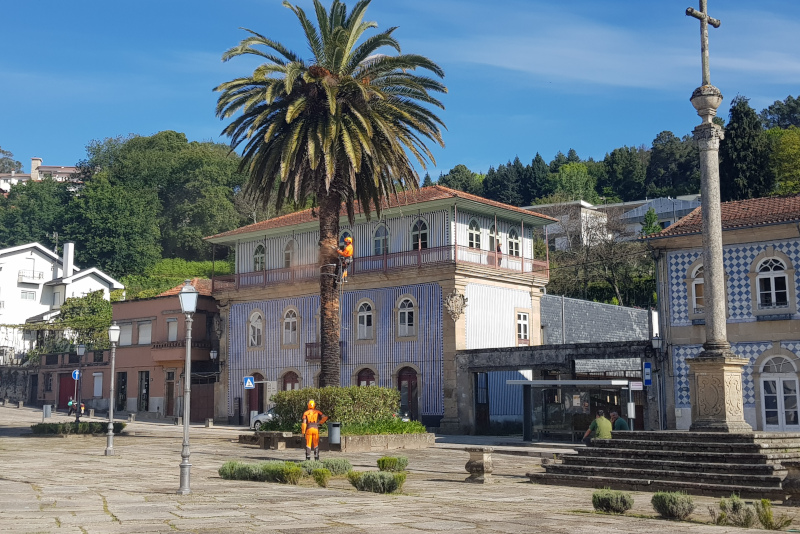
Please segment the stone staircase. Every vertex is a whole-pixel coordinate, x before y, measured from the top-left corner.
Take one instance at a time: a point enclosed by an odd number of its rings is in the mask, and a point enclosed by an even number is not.
[[[594,447],[578,448],[576,455],[564,456],[562,463],[543,464],[545,472],[528,473],[531,482],[543,484],[645,491],[683,491],[695,495],[728,496],[735,492],[744,498],[768,498],[779,501],[800,499],[800,433],[768,433],[760,432],[736,434],[685,432],[676,431],[638,432],[618,432],[613,440],[594,440]]]

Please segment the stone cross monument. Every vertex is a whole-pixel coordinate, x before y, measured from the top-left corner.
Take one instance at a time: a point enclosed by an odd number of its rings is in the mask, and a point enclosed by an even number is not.
[[[750,432],[752,429],[743,417],[742,369],[749,362],[731,352],[727,339],[726,286],[723,258],[719,174],[719,146],[725,131],[712,121],[723,98],[721,92],[710,83],[708,40],[708,24],[719,28],[720,22],[707,14],[707,0],[700,0],[700,11],[688,7],[686,14],[701,20],[702,84],[692,94],[691,101],[702,121],[693,131],[695,141],[700,151],[703,259],[705,294],[705,341],[702,352],[696,357],[687,359],[690,369],[690,391],[692,403],[692,420],[691,431],[720,432]]]

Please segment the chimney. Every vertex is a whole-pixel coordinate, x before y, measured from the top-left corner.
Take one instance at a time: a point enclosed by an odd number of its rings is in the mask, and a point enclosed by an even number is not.
[[[30,173],[32,181],[39,181],[40,177],[38,169],[41,165],[43,161],[42,158],[32,157],[31,160],[31,169]]]
[[[62,276],[65,278],[72,276],[74,269],[74,242],[66,242],[63,246]]]

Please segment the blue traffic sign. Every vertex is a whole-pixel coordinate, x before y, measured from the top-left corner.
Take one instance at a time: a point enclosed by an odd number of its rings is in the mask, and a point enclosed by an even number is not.
[[[243,381],[244,389],[253,389],[255,388],[255,384],[254,377],[252,376],[245,376],[244,378],[243,376]]]
[[[77,370],[73,370],[72,374],[72,378],[75,380],[79,380],[80,376],[80,371],[76,369]]]
[[[652,386],[652,368],[651,370],[652,364],[649,362],[644,362],[643,367],[643,378],[644,386]]]

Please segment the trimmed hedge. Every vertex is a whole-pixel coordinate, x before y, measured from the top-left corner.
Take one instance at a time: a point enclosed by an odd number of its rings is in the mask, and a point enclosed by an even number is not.
[[[602,512],[618,514],[623,514],[632,508],[634,502],[631,494],[620,491],[608,489],[602,489],[594,492],[592,496],[592,502],[594,509]]]
[[[399,391],[395,389],[372,386],[361,387],[357,386],[341,387],[307,388],[299,390],[282,391],[272,396],[272,400],[275,404],[274,411],[279,420],[289,425],[299,423],[310,399],[315,399],[318,408],[333,421],[349,424],[363,424],[392,418],[400,403]]]
[[[322,460],[323,467],[330,471],[334,476],[347,474],[352,470],[352,466],[350,462],[346,459],[342,458],[326,458]]]
[[[325,468],[324,464],[320,461],[314,460],[305,460],[297,464],[303,471],[305,476],[310,476],[315,469],[321,469]]]
[[[331,477],[331,472],[327,469],[321,468],[323,469],[314,469],[311,474],[318,485],[319,486],[324,488],[328,487],[328,482]]]
[[[79,423],[71,422],[69,423],[40,423],[31,426],[33,434],[42,435],[59,435],[82,434],[106,434],[108,431],[108,422],[81,422]],[[127,424],[123,422],[113,422],[113,434],[120,434]]]
[[[380,471],[389,472],[401,472],[405,471],[408,465],[408,458],[403,456],[395,457],[385,456],[377,459],[377,465]]]
[[[349,482],[359,491],[368,491],[376,493],[393,493],[401,490],[406,478],[406,473],[392,473],[376,471],[360,472],[352,471],[347,474]]]
[[[651,499],[651,503],[655,511],[665,518],[682,520],[687,518],[694,510],[695,506],[691,497],[683,492],[656,492]]]
[[[237,461],[227,461],[218,470],[219,475],[224,479],[231,480],[242,480],[266,482],[276,482],[297,485],[303,475],[303,469],[293,462],[273,461],[269,461],[253,464],[248,464]]]
[[[403,422],[400,418],[393,417],[386,419],[378,419],[365,423],[351,423],[342,425],[341,435],[371,435],[394,434],[414,434],[427,432],[426,428],[420,421],[413,421]]]

